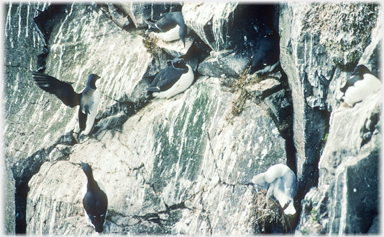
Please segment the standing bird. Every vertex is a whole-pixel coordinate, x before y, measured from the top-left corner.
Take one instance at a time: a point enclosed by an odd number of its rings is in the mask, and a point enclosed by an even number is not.
[[[279,63],[280,48],[279,45],[279,37],[278,33],[268,28],[267,29],[265,35],[262,39],[258,42],[256,52],[253,56],[252,61],[251,68],[249,74],[257,73],[262,74],[267,73],[273,71]]]
[[[350,78],[346,82],[344,86],[339,90],[344,93],[344,94],[341,100],[346,102],[352,108],[354,104],[363,100],[369,95],[375,92],[381,88],[381,81],[373,75],[367,67],[363,65],[359,65],[355,67],[353,72]]]
[[[282,208],[286,209],[284,211],[285,214],[292,215],[296,213],[293,200],[296,195],[297,191],[297,184],[296,177],[294,173],[288,166],[281,164],[277,164],[270,167],[266,172],[256,175],[252,180],[254,184],[263,189],[267,189],[266,201],[267,203],[272,194],[278,201]],[[288,203],[288,206],[285,208],[285,207]]]
[[[96,87],[95,82],[100,78],[98,75],[94,74],[89,75],[86,87],[83,90],[80,94],[76,93],[73,88],[69,83],[63,82],[55,78],[45,74],[36,72],[32,72],[33,78],[35,82],[39,87],[45,91],[55,95],[58,98],[66,105],[72,108],[80,104],[79,112],[78,110],[80,133],[84,130],[84,135],[88,135],[91,130],[92,129],[97,112],[98,105],[100,101],[100,93],[96,91]]]
[[[102,184],[97,182],[94,178],[92,172],[92,168],[86,163],[80,161],[84,172],[87,177],[87,183],[83,187],[82,191],[83,203],[84,210],[88,225],[93,224],[96,232],[100,233],[103,231],[103,227],[107,215],[108,203],[108,199],[104,188]]]
[[[170,12],[168,13],[167,13],[163,16],[155,23],[150,22],[148,21],[144,21],[147,23],[149,27],[148,32],[150,32],[154,31],[155,36],[163,40],[168,42],[180,39],[182,40],[184,46],[185,48],[185,37],[189,34],[190,30],[185,24],[182,13],[180,12]]]
[[[156,75],[154,79],[150,85],[146,90],[148,91],[148,97],[152,96],[160,98],[170,98],[179,93],[183,92],[189,87],[190,87],[194,80],[194,74],[191,66],[185,63],[183,58],[175,58],[168,67],[162,70]]]

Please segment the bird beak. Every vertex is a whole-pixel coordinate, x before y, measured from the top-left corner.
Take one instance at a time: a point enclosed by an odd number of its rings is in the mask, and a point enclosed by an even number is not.
[[[80,164],[76,162],[68,162],[77,167],[80,167],[81,169],[83,162],[80,161]]]

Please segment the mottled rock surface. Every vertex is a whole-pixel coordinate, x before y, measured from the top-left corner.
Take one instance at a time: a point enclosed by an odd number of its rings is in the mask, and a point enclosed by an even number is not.
[[[91,164],[96,179],[104,184],[109,198],[109,211],[103,234],[127,234],[250,235],[263,233],[328,234],[378,234],[380,229],[378,169],[381,140],[380,122],[381,107],[379,91],[351,108],[343,108],[340,89],[357,63],[364,64],[376,75],[381,74],[378,61],[382,37],[382,10],[380,5],[361,3],[283,3],[276,5],[221,3],[121,3],[56,5],[32,3],[8,3],[6,7],[5,31],[4,140],[6,171],[4,189],[7,198],[6,233],[69,235],[95,235],[94,227],[86,225],[80,193],[86,178],[79,165],[80,160]],[[102,96],[93,130],[89,136],[78,136],[77,110],[66,107],[54,96],[44,92],[34,84],[30,71],[38,70],[71,83],[77,92],[81,91],[89,74],[95,73],[102,77],[96,85]],[[265,192],[256,191],[251,178],[278,163],[286,164],[297,174],[299,191],[295,199],[296,216],[285,216],[282,209],[273,198],[265,204]],[[195,72],[195,81],[189,89],[167,100],[159,99],[148,100],[145,96],[151,77],[167,65],[167,61],[186,52]],[[144,33],[146,26],[143,20],[155,20],[168,11],[182,11],[187,24],[193,30],[187,40],[186,49],[178,41],[171,43],[158,42]],[[268,27],[280,33],[280,65],[269,75],[250,75],[246,73],[257,44]]]
[[[374,225],[375,221],[379,214],[379,158],[382,141],[379,125],[376,118],[370,136],[369,141],[362,145],[364,128],[368,120],[381,112],[381,93],[377,92],[362,102],[357,104],[352,108],[343,109],[343,108],[336,110],[330,125],[329,133],[327,137],[327,141],[320,159],[319,167],[320,171],[318,188],[313,188],[305,197],[303,201],[303,210],[297,232],[304,234],[337,234],[344,233],[348,234],[367,233],[370,228]],[[316,228],[316,232],[311,232]],[[376,226],[376,234],[378,230]]]
[[[15,179],[13,178],[13,174],[10,168],[6,166],[5,167],[5,171],[3,175],[4,175],[2,179],[3,183],[2,184],[3,189],[2,190],[2,195],[3,204],[2,202],[4,212],[3,213],[4,227],[4,231],[3,233],[7,235],[13,235],[15,234],[16,226],[16,214],[15,191]]]
[[[91,164],[94,170],[95,179],[103,183],[110,198],[108,223],[106,233],[123,233],[140,234],[140,228],[150,228],[142,221],[151,223],[152,233],[193,234],[252,234],[254,214],[247,204],[253,206],[254,188],[251,182],[254,175],[274,164],[286,162],[284,141],[280,136],[272,119],[262,114],[262,109],[253,103],[231,124],[226,120],[234,95],[228,92],[222,92],[218,79],[203,77],[184,93],[164,103],[164,100],[156,100],[127,120],[121,128],[101,131],[85,142],[73,146],[69,161],[46,162],[37,176],[33,177],[29,183],[28,207],[35,207],[27,212],[27,233],[52,234],[65,232],[69,234],[83,234],[83,228],[77,229],[57,230],[56,224],[68,226],[74,225],[81,215],[80,188],[86,180],[82,170],[71,163],[87,162]],[[66,211],[54,216],[56,206],[63,207]],[[57,190],[54,196],[50,195],[50,190]],[[66,207],[70,203],[76,204],[73,208]],[[46,213],[38,216],[34,213]],[[45,228],[35,228],[41,225]],[[74,217],[66,220],[67,216]],[[43,204],[42,197],[46,200]]]
[[[346,82],[355,64],[366,64],[376,76],[379,70],[378,53],[382,39],[380,35],[382,14],[381,6],[373,4],[308,3],[304,4],[291,3],[281,5],[280,20],[281,32],[281,66],[287,74],[292,94],[294,117],[293,126],[295,146],[297,150],[297,162],[299,185],[305,190],[305,196],[302,202],[302,211],[296,233],[313,235],[322,234],[337,234],[378,233],[377,225],[378,205],[378,159],[381,146],[380,119],[377,115],[381,113],[380,92],[351,108],[344,108],[339,101],[342,95],[339,88]],[[371,34],[361,30],[363,25],[368,27]]]

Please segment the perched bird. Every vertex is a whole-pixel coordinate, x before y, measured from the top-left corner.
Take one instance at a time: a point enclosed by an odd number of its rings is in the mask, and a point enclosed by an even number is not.
[[[148,32],[154,32],[155,36],[163,40],[168,42],[180,39],[182,40],[184,46],[185,48],[185,37],[189,34],[190,30],[185,24],[183,16],[181,12],[170,12],[162,16],[158,21],[154,23],[148,21],[144,21],[147,23],[149,27]]]
[[[355,67],[353,72],[350,78],[346,82],[344,86],[339,90],[344,93],[344,94],[341,100],[347,103],[351,107],[356,103],[361,101],[365,99],[369,95],[381,88],[381,81],[373,75],[367,67],[363,65],[359,65]]]
[[[263,189],[267,189],[266,202],[267,202],[272,194],[278,201],[282,208],[285,208],[284,212],[285,214],[292,215],[296,213],[293,200],[296,195],[297,191],[297,184],[296,177],[294,173],[288,166],[281,164],[277,164],[270,167],[266,172],[256,175],[252,180],[254,184]],[[285,209],[286,204],[287,206]]]
[[[183,58],[174,58],[169,66],[162,70],[156,75],[154,79],[150,85],[146,90],[148,91],[148,97],[152,95],[153,97],[162,98],[170,98],[179,93],[183,92],[189,87],[190,87],[194,80],[194,74],[191,66],[185,63]]]
[[[279,41],[279,37],[278,33],[268,28],[266,31],[265,36],[258,42],[256,52],[253,56],[252,61],[251,68],[249,74],[257,73],[262,74],[267,73],[273,71],[279,63],[279,56],[280,52]]]
[[[96,87],[95,82],[100,78],[98,75],[94,74],[89,75],[86,87],[83,90],[80,94],[76,93],[73,88],[69,83],[63,82],[55,78],[45,74],[36,72],[32,72],[33,78],[35,82],[39,87],[45,91],[55,95],[58,98],[66,105],[72,108],[80,104],[79,112],[78,110],[80,133],[83,131],[84,135],[88,135],[91,130],[92,129],[97,112],[98,105],[100,101],[100,93],[96,91]]]
[[[87,177],[87,183],[83,187],[82,191],[83,203],[84,210],[88,225],[93,224],[96,232],[100,233],[103,231],[103,227],[107,215],[108,203],[108,199],[104,188],[101,183],[99,183],[94,179],[91,167],[86,163],[81,162],[82,169]]]

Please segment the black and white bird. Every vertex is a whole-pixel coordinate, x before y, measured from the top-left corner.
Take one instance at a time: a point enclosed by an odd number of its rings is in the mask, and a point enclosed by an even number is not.
[[[270,167],[266,172],[258,174],[253,178],[252,182],[260,188],[267,189],[266,203],[272,195],[277,199],[282,208],[288,205],[283,212],[288,215],[292,215],[296,213],[296,210],[294,206],[294,200],[293,200],[297,193],[297,182],[296,177],[293,171],[287,166],[283,164],[277,164]]]
[[[99,233],[103,232],[103,226],[105,222],[108,210],[108,199],[104,188],[102,184],[94,179],[91,166],[86,163],[81,162],[82,168],[84,172],[87,177],[87,183],[83,187],[82,191],[83,203],[84,210],[88,225],[92,225],[95,227],[95,231]]]
[[[352,108],[354,104],[363,100],[369,95],[381,89],[381,82],[378,78],[374,76],[366,66],[362,65],[359,65],[355,67],[353,72],[350,78],[346,82],[344,86],[339,90],[344,93],[344,94],[341,100],[347,103]]]
[[[257,73],[258,74],[262,74],[270,72],[274,70],[279,63],[280,50],[279,43],[279,37],[278,33],[268,28],[267,28],[266,32],[264,36],[257,44],[256,52],[253,56],[252,60],[251,69],[249,70],[249,74]]]
[[[94,74],[89,75],[86,87],[83,90],[80,94],[76,93],[71,85],[71,84],[61,81],[51,76],[42,73],[36,72],[32,72],[33,79],[38,86],[45,91],[55,95],[58,98],[66,105],[72,108],[78,105],[80,105],[78,112],[80,132],[84,131],[83,134],[87,136],[92,129],[97,112],[98,105],[100,101],[100,93],[96,89],[96,81],[100,78],[98,75]]]
[[[154,32],[155,36],[167,42],[174,41],[179,39],[183,40],[182,41],[185,48],[185,37],[189,34],[190,30],[185,24],[183,16],[181,12],[169,12],[162,16],[159,20],[154,23],[145,20],[149,27],[148,32]]]
[[[170,98],[177,94],[181,93],[191,86],[194,80],[194,75],[193,70],[190,65],[186,64],[183,58],[176,58],[172,60],[171,65],[162,70],[156,75],[154,79],[150,85],[147,89],[147,96],[149,97],[151,96],[159,98]]]

